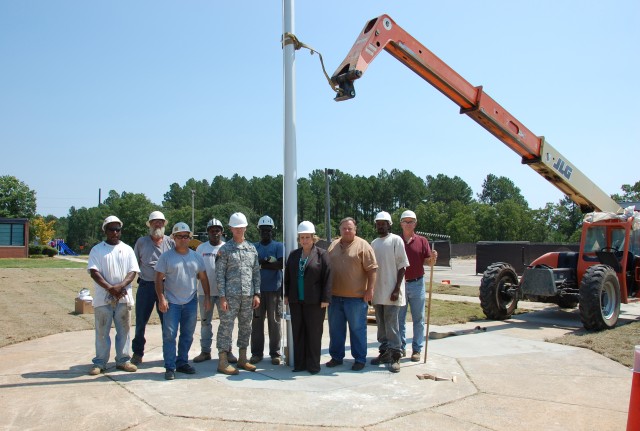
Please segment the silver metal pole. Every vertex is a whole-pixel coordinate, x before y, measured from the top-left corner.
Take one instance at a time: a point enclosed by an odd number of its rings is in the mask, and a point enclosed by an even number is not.
[[[192,214],[191,227],[192,233],[195,233],[196,232],[195,225],[195,203],[194,205],[195,199],[195,193],[196,193],[195,189],[193,189],[191,190],[192,194]]]
[[[325,224],[325,228],[326,238],[329,243],[331,242],[331,236],[330,211],[330,196],[329,175],[328,170],[329,169],[325,168],[325,188],[326,192],[325,207],[326,219]]]
[[[286,33],[295,34],[294,19],[294,0],[283,0],[283,44],[284,106],[284,159],[283,220],[285,255],[285,261],[291,251],[297,248],[297,162],[296,139],[295,108],[295,53],[294,44],[287,43]],[[287,312],[285,317],[288,349],[287,363],[290,367],[294,367],[293,341],[290,314],[287,306]]]

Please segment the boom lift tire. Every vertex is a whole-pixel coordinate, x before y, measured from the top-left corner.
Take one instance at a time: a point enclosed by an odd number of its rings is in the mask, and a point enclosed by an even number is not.
[[[578,302],[572,299],[568,299],[561,297],[559,297],[557,303],[560,308],[575,308],[578,306]]]
[[[579,307],[581,320],[585,329],[598,331],[615,327],[619,318],[621,299],[620,286],[616,273],[610,266],[600,264],[589,267],[585,272],[580,287],[580,298]]]
[[[485,315],[489,318],[495,320],[504,320],[510,318],[517,307],[518,299],[507,294],[507,289],[518,287],[518,279],[517,274],[513,266],[507,263],[499,262],[490,265],[485,271],[481,281],[479,295],[481,306]]]

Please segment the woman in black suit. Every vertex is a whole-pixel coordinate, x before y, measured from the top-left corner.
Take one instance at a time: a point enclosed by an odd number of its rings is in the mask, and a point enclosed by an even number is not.
[[[290,308],[294,349],[294,372],[307,370],[310,374],[317,374],[320,370],[321,341],[326,310],[331,297],[330,273],[326,251],[315,246],[318,238],[315,234],[315,227],[310,221],[304,221],[299,224],[297,231],[301,247],[291,252],[286,262],[284,286],[284,301]]]

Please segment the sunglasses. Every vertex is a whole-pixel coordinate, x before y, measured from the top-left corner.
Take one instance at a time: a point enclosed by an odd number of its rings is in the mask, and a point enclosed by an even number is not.
[[[174,235],[174,238],[177,239],[182,239],[182,240],[186,239],[190,239],[190,235]]]
[[[119,227],[112,227],[105,229],[110,232],[119,232],[123,229]]]

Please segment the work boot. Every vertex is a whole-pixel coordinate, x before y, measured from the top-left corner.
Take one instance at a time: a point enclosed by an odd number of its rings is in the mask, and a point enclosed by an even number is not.
[[[135,372],[137,371],[137,367],[129,361],[126,362],[122,364],[116,365],[116,369],[128,372]]]
[[[402,357],[401,352],[394,351],[391,355],[391,362],[390,371],[394,373],[398,373],[400,370],[400,358]]]
[[[219,362],[217,370],[222,373],[228,375],[235,375],[239,374],[239,371],[228,363],[227,354],[227,352],[221,351],[223,352],[219,352]]]
[[[411,357],[411,361],[414,362],[419,362],[421,358],[421,352],[417,351],[413,351]]]
[[[193,358],[193,362],[195,363],[199,363],[204,361],[211,360],[211,353],[209,352],[201,352],[199,355]]]
[[[258,355],[252,355],[249,360],[249,363],[254,364],[256,364],[262,361],[263,357]]]
[[[238,367],[242,368],[247,371],[252,371],[253,373],[256,369],[256,367],[247,360],[247,348],[242,348],[239,350]]]
[[[136,353],[134,353],[130,361],[132,364],[137,365],[141,364],[143,361],[142,356]]]
[[[371,364],[374,365],[384,364],[391,363],[391,352],[388,350],[383,350],[385,351],[381,351],[379,355],[375,358],[371,360]]]
[[[90,370],[88,374],[93,376],[98,375],[104,372],[104,370],[98,366],[94,365]]]
[[[237,357],[235,357],[230,349],[227,353],[227,359],[230,364],[234,364],[238,362],[238,361]]]

